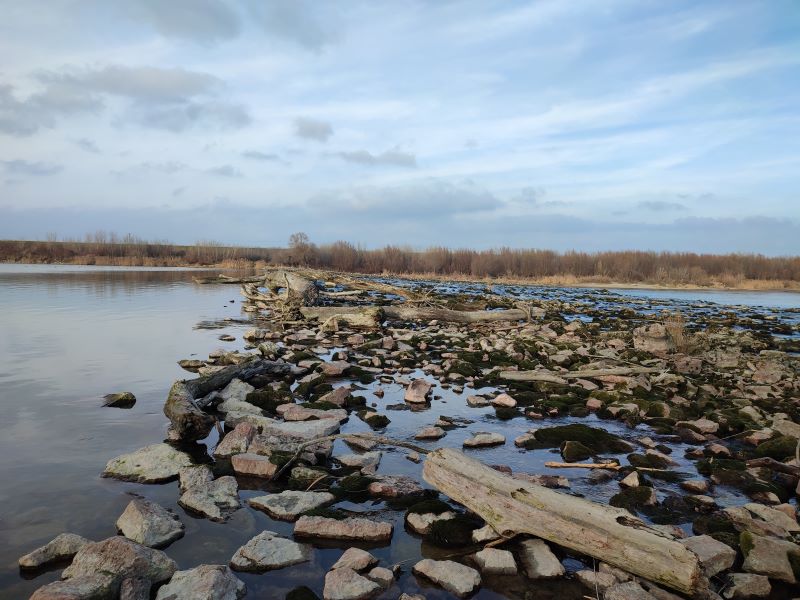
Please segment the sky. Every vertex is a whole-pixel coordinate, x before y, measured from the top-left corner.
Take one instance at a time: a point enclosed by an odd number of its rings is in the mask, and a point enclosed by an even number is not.
[[[243,245],[284,246],[292,232],[305,231],[316,244],[345,240],[370,248],[386,245],[488,248],[502,246],[594,251],[627,249],[796,255],[800,253],[800,8],[798,0],[545,0],[518,2],[423,0],[394,1],[232,0],[0,0],[0,238],[78,237],[99,230],[182,243],[206,240]]]

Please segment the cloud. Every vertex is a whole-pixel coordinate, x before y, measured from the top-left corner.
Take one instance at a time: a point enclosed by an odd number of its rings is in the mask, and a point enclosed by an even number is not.
[[[261,161],[279,161],[280,157],[276,154],[270,153],[266,153],[259,151],[250,150],[242,152],[242,156],[249,159]]]
[[[179,133],[200,125],[210,129],[221,130],[234,130],[243,128],[251,123],[252,119],[247,111],[243,106],[217,102],[189,102],[176,105],[152,106],[137,106],[133,108],[130,114],[133,121],[145,127]]]
[[[73,141],[74,144],[83,150],[90,153],[97,154],[101,153],[99,149],[95,142],[87,138],[82,138]]]
[[[295,134],[297,137],[325,143],[333,134],[333,130],[332,125],[328,122],[311,118],[298,117],[294,120]]]
[[[62,166],[57,164],[42,162],[35,162],[17,159],[18,160],[5,160],[0,162],[4,167],[6,172],[12,175],[22,175],[39,177],[55,175],[63,170]]]
[[[340,152],[336,155],[346,161],[367,166],[386,166],[417,167],[416,156],[410,153],[403,152],[397,149],[393,149],[377,154],[373,154],[365,150],[346,152]]]
[[[676,211],[680,211],[687,210],[687,207],[683,204],[675,202],[661,201],[642,201],[637,204],[638,208],[657,212]]]
[[[242,173],[231,165],[227,164],[205,169],[205,172],[214,175],[233,178],[242,176]]]
[[[219,0],[139,0],[127,4],[129,16],[151,26],[163,36],[179,38],[206,44],[233,39],[240,34],[241,24],[239,15],[230,3]]]
[[[326,9],[326,3],[309,0],[249,0],[249,7],[254,20],[269,35],[290,41],[312,51],[319,52],[326,46],[340,39],[339,21],[335,10]]]

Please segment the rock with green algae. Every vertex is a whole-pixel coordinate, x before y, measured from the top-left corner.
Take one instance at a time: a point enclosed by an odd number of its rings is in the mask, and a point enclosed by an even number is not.
[[[107,464],[101,476],[140,483],[162,483],[177,479],[181,468],[192,465],[189,455],[165,443],[157,443],[145,447],[128,454],[124,454],[110,460]]]
[[[580,424],[570,424],[535,430],[534,438],[526,443],[525,447],[530,449],[556,447],[560,447],[563,442],[570,441],[579,442],[592,450],[595,454],[632,452],[633,446],[621,438],[602,429]]]

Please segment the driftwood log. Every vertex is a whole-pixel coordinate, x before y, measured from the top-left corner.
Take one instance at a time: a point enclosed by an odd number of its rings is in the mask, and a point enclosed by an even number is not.
[[[500,378],[510,381],[535,382],[566,383],[565,379],[588,379],[609,376],[626,376],[640,374],[662,373],[662,369],[645,367],[613,367],[602,369],[589,369],[573,371],[556,372],[538,371],[504,371],[500,373]]]
[[[170,421],[173,432],[180,440],[191,441],[202,439],[208,435],[215,423],[214,417],[206,412],[197,404],[196,400],[224,387],[236,378],[246,381],[260,375],[284,376],[293,372],[293,365],[260,359],[256,359],[236,365],[230,365],[211,374],[190,380],[180,380],[175,382],[170,389],[163,411]]]
[[[461,311],[439,308],[433,308],[410,305],[388,305],[381,307],[356,307],[348,306],[326,307],[300,307],[300,312],[305,319],[323,322],[333,318],[354,328],[378,328],[384,319],[397,321],[436,320],[447,322],[470,323],[500,321],[513,321],[526,319],[527,315],[523,310],[517,309],[490,311]]]
[[[708,584],[698,556],[670,536],[649,526],[624,510],[599,504],[507,476],[453,449],[443,448],[426,455],[423,471],[423,478],[435,488],[479,515],[504,538],[519,534],[529,534],[603,561],[654,582],[689,595],[700,597],[706,595]]]

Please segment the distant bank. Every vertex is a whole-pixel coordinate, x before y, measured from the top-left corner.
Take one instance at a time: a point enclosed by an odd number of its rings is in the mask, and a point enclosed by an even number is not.
[[[100,232],[80,241],[58,241],[0,240],[0,262],[41,264],[56,263],[83,265],[212,267],[246,271],[259,269],[269,265],[296,265],[347,272],[382,275],[397,275],[415,279],[436,279],[611,288],[639,288],[771,290],[800,290],[800,257],[768,257],[750,254],[710,255],[706,254],[627,251],[590,253],[502,248],[489,250],[453,249],[435,247],[420,251],[396,246],[368,250],[346,242],[323,245],[312,244],[304,234],[293,234],[286,248],[226,246],[215,242],[199,242],[190,246],[146,241],[130,236],[121,237]]]

